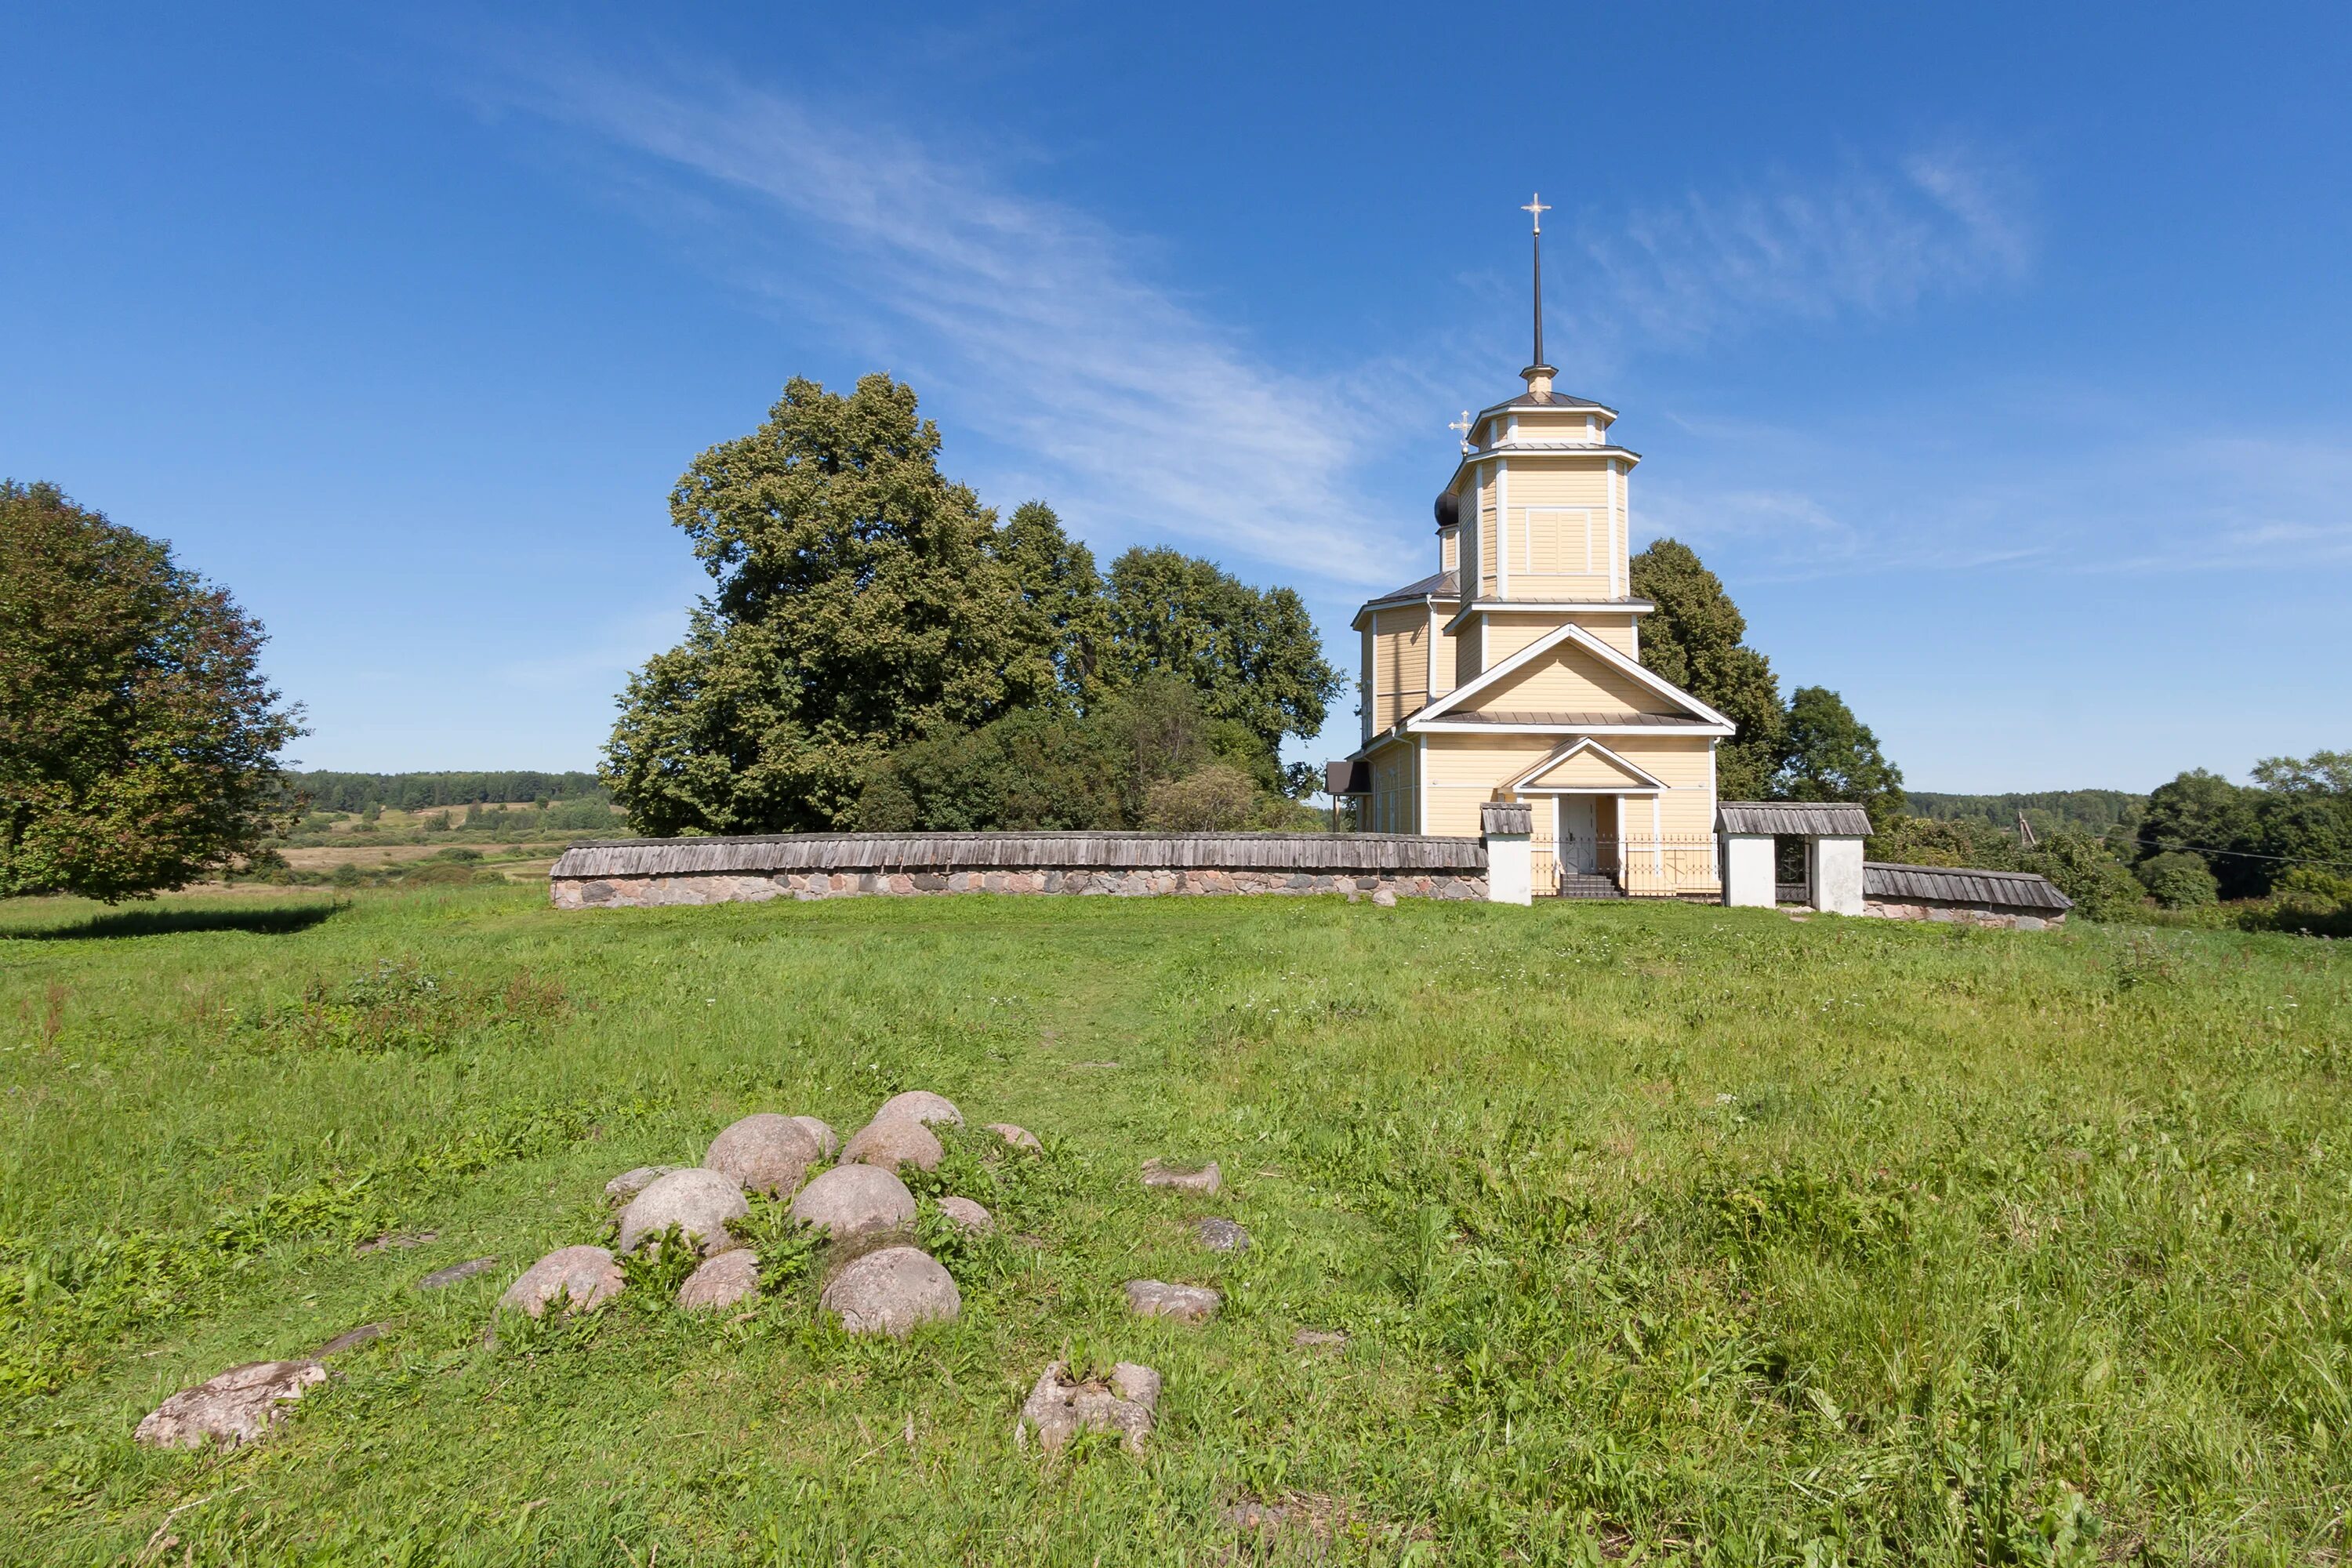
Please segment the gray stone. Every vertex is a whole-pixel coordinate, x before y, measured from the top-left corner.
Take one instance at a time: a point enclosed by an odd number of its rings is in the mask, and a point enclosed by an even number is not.
[[[900,1165],[910,1163],[926,1172],[936,1170],[944,1157],[944,1149],[937,1136],[924,1123],[901,1115],[878,1119],[852,1136],[841,1153],[843,1163],[863,1163],[895,1172]]]
[[[1398,902],[1396,894],[1391,889],[1381,887],[1371,894],[1371,901],[1376,907],[1386,908],[1394,908]]]
[[[741,1245],[727,1229],[727,1221],[748,1216],[749,1207],[741,1189],[733,1179],[716,1171],[698,1167],[676,1171],[656,1180],[632,1200],[621,1215],[619,1247],[622,1253],[631,1253],[674,1225],[708,1257]]]
[[[719,1132],[709,1146],[702,1167],[720,1173],[744,1189],[782,1197],[797,1190],[810,1167],[823,1156],[818,1140],[793,1119],[778,1114],[762,1113],[742,1118]]]
[[[791,1210],[793,1219],[825,1232],[836,1239],[895,1228],[913,1222],[917,1213],[917,1202],[894,1173],[868,1164],[842,1165],[820,1174],[795,1196]]]
[[[821,1157],[829,1161],[838,1154],[841,1140],[829,1125],[818,1118],[805,1115],[796,1115],[790,1119],[805,1131],[818,1142]]]
[[[1235,1222],[1223,1218],[1203,1218],[1195,1223],[1195,1235],[1200,1244],[1206,1249],[1222,1252],[1246,1251],[1251,1242],[1245,1229]]]
[[[605,1184],[604,1193],[608,1201],[616,1205],[625,1205],[655,1181],[683,1168],[672,1165],[650,1165],[635,1168],[614,1178]]]
[[[1296,1347],[1306,1348],[1345,1346],[1349,1337],[1344,1331],[1314,1330],[1302,1328],[1294,1333],[1292,1342]]]
[[[1129,1310],[1139,1316],[1167,1318],[1189,1323],[1203,1323],[1215,1317],[1222,1304],[1222,1297],[1215,1289],[1152,1280],[1132,1280],[1125,1286]]]
[[[385,1234],[361,1244],[355,1248],[356,1255],[364,1256],[393,1249],[407,1250],[437,1240],[437,1232],[425,1231],[406,1233]]]
[[[705,1260],[681,1286],[676,1304],[684,1310],[712,1310],[732,1306],[756,1294],[758,1288],[757,1256],[747,1249],[735,1249]]]
[[[939,1207],[943,1216],[966,1229],[984,1233],[993,1229],[992,1217],[985,1207],[975,1201],[958,1195],[941,1197]]]
[[[1152,1368],[1130,1363],[1117,1363],[1108,1379],[1072,1382],[1066,1363],[1056,1362],[1045,1370],[1024,1402],[1016,1426],[1016,1440],[1024,1445],[1033,1432],[1045,1453],[1055,1453],[1082,1430],[1117,1432],[1129,1453],[1139,1453],[1152,1429],[1162,1381]]]
[[[602,1247],[574,1246],[559,1249],[542,1258],[515,1281],[500,1298],[499,1306],[539,1318],[559,1299],[565,1300],[567,1313],[597,1308],[619,1293],[624,1285],[624,1273],[611,1253]]]
[[[300,1399],[308,1389],[326,1381],[327,1369],[314,1359],[256,1363],[234,1368],[193,1389],[175,1393],[139,1422],[134,1434],[137,1442],[157,1447],[197,1447],[211,1440],[231,1447],[262,1438],[283,1419],[286,1406]]]
[[[380,1322],[363,1325],[332,1338],[312,1353],[312,1358],[321,1360],[345,1351],[354,1349],[381,1338],[387,1331],[388,1325]]]
[[[1213,1195],[1222,1188],[1222,1174],[1218,1162],[1213,1161],[1194,1171],[1169,1165],[1157,1159],[1146,1161],[1142,1169],[1142,1181],[1147,1187],[1166,1188]]]
[[[422,1291],[438,1289],[488,1271],[497,1267],[499,1259],[492,1255],[471,1259],[431,1272],[418,1280],[415,1288]]]
[[[853,1333],[883,1333],[904,1339],[919,1322],[953,1321],[961,1311],[960,1291],[947,1270],[929,1256],[912,1247],[890,1247],[856,1258],[825,1286],[820,1296],[820,1310],[838,1316],[845,1331]]]
[[[928,1091],[908,1091],[893,1097],[881,1106],[873,1119],[877,1122],[895,1117],[900,1117],[924,1123],[943,1122],[962,1126],[964,1120],[961,1110],[945,1097]]]
[[[1042,1152],[1042,1143],[1033,1133],[1016,1124],[1001,1122],[987,1124],[984,1130],[995,1133],[1008,1145],[1014,1149],[1030,1152]]]

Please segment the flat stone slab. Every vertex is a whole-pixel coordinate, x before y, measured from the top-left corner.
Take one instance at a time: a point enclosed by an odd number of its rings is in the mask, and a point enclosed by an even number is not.
[[[1007,1122],[987,1123],[984,1130],[992,1132],[1013,1148],[1031,1152],[1042,1152],[1042,1144],[1035,1135],[1019,1125]]]
[[[657,1179],[683,1168],[673,1165],[647,1165],[635,1168],[614,1178],[606,1184],[604,1190],[607,1200],[616,1205],[625,1205]]]
[[[911,1247],[891,1247],[868,1253],[854,1260],[828,1283],[820,1295],[820,1310],[838,1316],[845,1330],[852,1333],[885,1333],[902,1340],[922,1322],[952,1321],[961,1313],[961,1295],[949,1271],[927,1254]]]
[[[957,1195],[950,1195],[939,1199],[939,1207],[942,1215],[953,1223],[974,1232],[985,1233],[993,1230],[992,1216],[984,1206],[973,1200]]]
[[[901,1115],[877,1119],[851,1137],[840,1156],[844,1163],[861,1163],[896,1172],[901,1165],[911,1164],[921,1171],[935,1171],[944,1157],[944,1148],[936,1135],[922,1122]]]
[[[437,1239],[437,1232],[423,1231],[383,1235],[360,1244],[355,1249],[356,1256],[366,1256],[387,1250],[414,1248]]]
[[[686,1310],[713,1310],[731,1307],[757,1294],[759,1279],[756,1255],[746,1249],[734,1249],[705,1260],[682,1285],[677,1298],[677,1306]]]
[[[1244,1228],[1237,1223],[1228,1219],[1213,1217],[1197,1220],[1194,1228],[1196,1238],[1201,1246],[1209,1250],[1222,1252],[1239,1252],[1247,1250],[1251,1241]]]
[[[1296,1347],[1307,1348],[1344,1346],[1349,1338],[1344,1331],[1318,1330],[1302,1328],[1294,1333],[1292,1342]]]
[[[499,1261],[496,1257],[480,1257],[430,1272],[418,1280],[415,1289],[422,1290],[438,1289],[494,1269]]]
[[[845,1164],[821,1173],[794,1197],[790,1210],[793,1218],[839,1239],[909,1225],[916,1217],[918,1206],[912,1194],[894,1173],[873,1165]]]
[[[795,1120],[780,1114],[760,1113],[740,1119],[719,1132],[709,1147],[702,1163],[704,1168],[716,1171],[734,1181],[741,1189],[774,1195],[788,1195],[798,1189],[809,1169],[824,1156],[818,1140]]]
[[[362,1346],[383,1337],[389,1328],[385,1323],[371,1323],[351,1330],[330,1340],[312,1353],[312,1359],[322,1360],[330,1356]]]
[[[959,1108],[945,1097],[928,1091],[901,1092],[886,1101],[877,1111],[874,1120],[879,1121],[898,1117],[926,1123],[943,1122],[961,1127],[964,1119]]]
[[[740,1246],[727,1227],[729,1221],[748,1216],[749,1206],[740,1185],[731,1177],[709,1169],[697,1167],[676,1171],[655,1181],[628,1204],[620,1219],[619,1251],[631,1254],[674,1226],[707,1257]]]
[[[499,1306],[538,1318],[559,1300],[565,1301],[568,1313],[594,1309],[620,1293],[625,1277],[612,1253],[598,1246],[576,1246],[562,1248],[542,1258],[515,1281],[500,1298]]]
[[[133,1435],[138,1442],[154,1447],[195,1447],[213,1441],[232,1447],[260,1439],[283,1420],[286,1406],[299,1400],[308,1389],[326,1381],[327,1369],[315,1359],[254,1363],[232,1369],[194,1388],[174,1394],[140,1421]]]
[[[1129,1310],[1139,1316],[1166,1318],[1190,1323],[1203,1323],[1216,1317],[1222,1304],[1222,1296],[1215,1289],[1152,1280],[1131,1280],[1125,1286]]]
[[[1196,1170],[1170,1165],[1155,1158],[1146,1161],[1142,1168],[1142,1182],[1147,1187],[1164,1188],[1205,1194],[1215,1194],[1222,1187],[1222,1173],[1218,1162],[1213,1161]]]
[[[1033,1433],[1045,1453],[1055,1453],[1082,1431],[1117,1432],[1129,1453],[1140,1453],[1153,1427],[1162,1379],[1155,1370],[1139,1363],[1117,1363],[1107,1379],[1073,1382],[1066,1363],[1055,1362],[1045,1371],[1025,1400],[1016,1424],[1015,1441],[1024,1447]]]

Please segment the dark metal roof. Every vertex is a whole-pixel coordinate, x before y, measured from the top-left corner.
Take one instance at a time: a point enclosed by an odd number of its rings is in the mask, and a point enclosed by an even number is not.
[[[1946,902],[2012,910],[2063,911],[2073,907],[2072,901],[2043,876],[2028,872],[1927,867],[1888,863],[1864,863],[1865,898],[1897,899],[1929,899]]]
[[[1374,834],[1165,834],[1126,832],[820,834],[605,841],[574,844],[555,862],[550,876],[563,879],[715,874],[770,875],[793,871],[940,871],[998,868],[1198,868],[1318,870],[1484,869],[1486,851],[1476,838]]]
[[[1524,409],[1587,410],[1609,414],[1614,420],[1619,412],[1596,401],[1578,397],[1556,392],[1543,394],[1523,391],[1517,395],[1483,410],[1471,420],[1474,426],[1490,416]]]
[[[1686,716],[1635,712],[1580,712],[1488,711],[1446,712],[1432,721],[1475,723],[1512,726],[1535,725],[1570,727],[1601,726],[1669,729],[1713,727],[1708,721]]]
[[[1459,576],[1458,572],[1447,571],[1435,574],[1368,601],[1368,605],[1385,604],[1403,600],[1429,598],[1454,600],[1459,598]]]
[[[1859,805],[1834,803],[1781,803],[1723,802],[1718,804],[1717,830],[1728,834],[1854,837],[1867,836],[1871,830],[1866,810]]]

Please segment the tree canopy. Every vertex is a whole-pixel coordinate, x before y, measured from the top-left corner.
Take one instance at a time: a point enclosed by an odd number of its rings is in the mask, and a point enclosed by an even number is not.
[[[2263,760],[2252,769],[2253,785],[2240,785],[2204,769],[2187,771],[2151,793],[2132,845],[2144,881],[2158,874],[2149,868],[2168,854],[2193,853],[2205,860],[2224,900],[2265,897],[2296,867],[2337,877],[2352,874],[2352,752],[2322,751],[2306,759],[2280,757]]]
[[[0,481],[0,894],[71,892],[112,902],[180,886],[257,851],[293,817],[278,754],[303,729],[257,668],[264,631],[224,590],[175,565],[167,546],[76,504],[53,485]]]
[[[702,453],[673,490],[670,510],[715,584],[692,612],[686,639],[632,675],[602,771],[637,831],[658,835],[807,830],[847,826],[1075,825],[1134,816],[1149,782],[1092,761],[1108,731],[1076,721],[1135,709],[1128,695],[1160,679],[1188,688],[1202,720],[1247,737],[1241,772],[1279,784],[1273,763],[1284,734],[1313,735],[1339,682],[1295,592],[1249,587],[1215,565],[1167,549],[1131,549],[1114,562],[1108,582],[1047,505],[1030,501],[1003,521],[939,469],[940,437],[906,385],[869,374],[845,397],[795,378],[755,432]]]
[[[1732,719],[1738,733],[1717,747],[1717,789],[1723,799],[1765,798],[1783,759],[1784,714],[1777,679],[1767,658],[1745,643],[1746,621],[1718,579],[1686,544],[1663,538],[1631,558],[1629,582],[1633,594],[1658,605],[1640,626],[1640,659],[1644,667]]]
[[[1791,695],[1782,734],[1780,765],[1770,783],[1771,799],[1859,802],[1867,807],[1874,832],[1881,829],[1904,810],[1901,771],[1885,757],[1874,733],[1859,721],[1838,693],[1821,687],[1803,687]]]

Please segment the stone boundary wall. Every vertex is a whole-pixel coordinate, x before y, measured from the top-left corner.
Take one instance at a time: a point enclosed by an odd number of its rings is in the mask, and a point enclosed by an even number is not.
[[[1389,902],[1402,897],[1480,901],[1487,898],[1486,847],[1480,840],[1390,835],[807,835],[750,839],[654,840],[579,845],[568,849],[551,871],[551,900],[559,909],[625,908],[870,896],[919,896],[977,892],[1112,896],[1335,894]]]
[[[1863,912],[1867,916],[1914,921],[1960,923],[1992,929],[2034,931],[2064,927],[2066,913],[2048,910],[2032,913],[1983,905],[1920,898],[1895,900],[1866,898]]]

